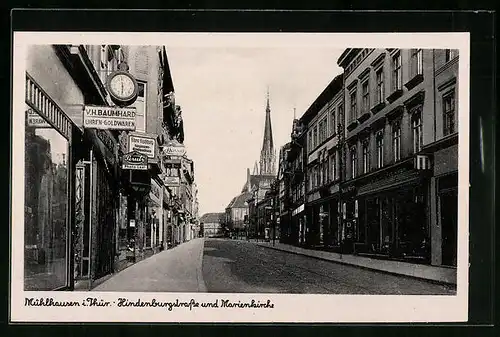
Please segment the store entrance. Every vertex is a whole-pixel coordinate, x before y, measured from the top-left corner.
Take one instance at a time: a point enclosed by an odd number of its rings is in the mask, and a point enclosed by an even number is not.
[[[457,226],[458,198],[456,190],[451,190],[440,194],[441,223],[442,229],[442,265],[457,266]]]
[[[74,264],[74,275],[75,281],[89,279],[90,271],[90,257],[91,245],[90,216],[91,212],[90,193],[91,189],[90,162],[84,161],[80,161],[77,165],[75,179],[75,228],[76,228],[74,240],[75,245]]]

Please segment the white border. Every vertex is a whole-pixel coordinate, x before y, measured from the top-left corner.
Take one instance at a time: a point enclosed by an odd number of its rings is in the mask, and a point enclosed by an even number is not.
[[[293,46],[307,49],[313,47],[344,49],[348,47],[385,48],[442,48],[459,49],[459,193],[459,214],[457,288],[457,296],[327,295],[255,294],[164,293],[23,292],[24,186],[24,113],[13,113],[12,168],[12,209],[11,320],[15,322],[186,322],[465,322],[468,317],[468,280],[469,136],[469,76],[470,42],[469,33],[402,33],[364,34],[250,33],[143,33],[15,32],[13,48],[13,112],[24,111],[24,79],[26,46],[34,44],[110,44],[186,46],[207,47],[212,48],[228,46],[235,47],[278,47]],[[73,300],[80,301],[92,295],[112,302],[122,296],[133,300],[139,298],[146,300],[154,298],[165,301],[183,300],[209,301],[224,298],[236,301],[254,300],[264,302],[270,299],[274,305],[274,309],[198,309],[188,310],[179,308],[169,311],[163,308],[125,308],[73,307],[24,307],[24,298],[50,296],[58,300]]]

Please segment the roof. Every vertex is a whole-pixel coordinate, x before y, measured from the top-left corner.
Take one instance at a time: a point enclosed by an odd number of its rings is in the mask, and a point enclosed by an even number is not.
[[[199,221],[201,223],[220,223],[220,219],[224,216],[224,213],[207,213],[203,214]]]
[[[258,187],[260,183],[267,180],[270,181],[274,180],[276,177],[276,175],[250,175],[250,185],[252,190],[254,187]],[[247,192],[247,188],[248,180],[244,185],[241,191],[241,193],[243,193]]]
[[[330,100],[342,89],[343,85],[343,72],[334,78],[323,91],[316,99],[306,111],[300,119],[304,124],[308,124],[309,121],[315,116],[316,116],[323,106]]]
[[[247,207],[246,201],[249,199],[252,194],[251,192],[244,192],[233,198],[229,205],[228,204],[227,208],[243,208]]]

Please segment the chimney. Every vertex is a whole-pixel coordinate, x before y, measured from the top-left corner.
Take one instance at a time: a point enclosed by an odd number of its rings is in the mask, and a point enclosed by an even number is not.
[[[250,192],[251,190],[251,181],[250,168],[247,168],[247,192]]]

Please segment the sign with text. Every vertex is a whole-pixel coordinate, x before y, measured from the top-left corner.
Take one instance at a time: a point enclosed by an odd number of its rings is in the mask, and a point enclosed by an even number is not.
[[[176,141],[170,141],[163,147],[163,151],[166,156],[175,156],[173,157],[179,156],[179,157],[184,155],[186,151],[184,145]]]
[[[42,128],[52,128],[52,126],[41,116],[31,108],[28,107],[26,111],[27,119],[27,124],[29,127]]]
[[[155,158],[155,150],[156,142],[154,138],[144,135],[145,136],[133,135],[129,135],[129,151],[135,151],[144,154],[149,158]]]
[[[137,170],[147,170],[148,168],[148,160],[147,156],[138,152],[134,151],[128,153],[123,155],[122,165],[122,169]]]
[[[168,176],[164,178],[165,185],[170,186],[176,186],[180,184],[180,180],[179,177],[173,176]]]
[[[87,128],[119,130],[135,130],[136,126],[136,107],[123,107],[95,106],[84,106],[83,126]]]
[[[151,179],[151,184],[150,197],[152,201],[153,201],[159,206],[161,205],[162,189],[158,183],[153,179]]]

